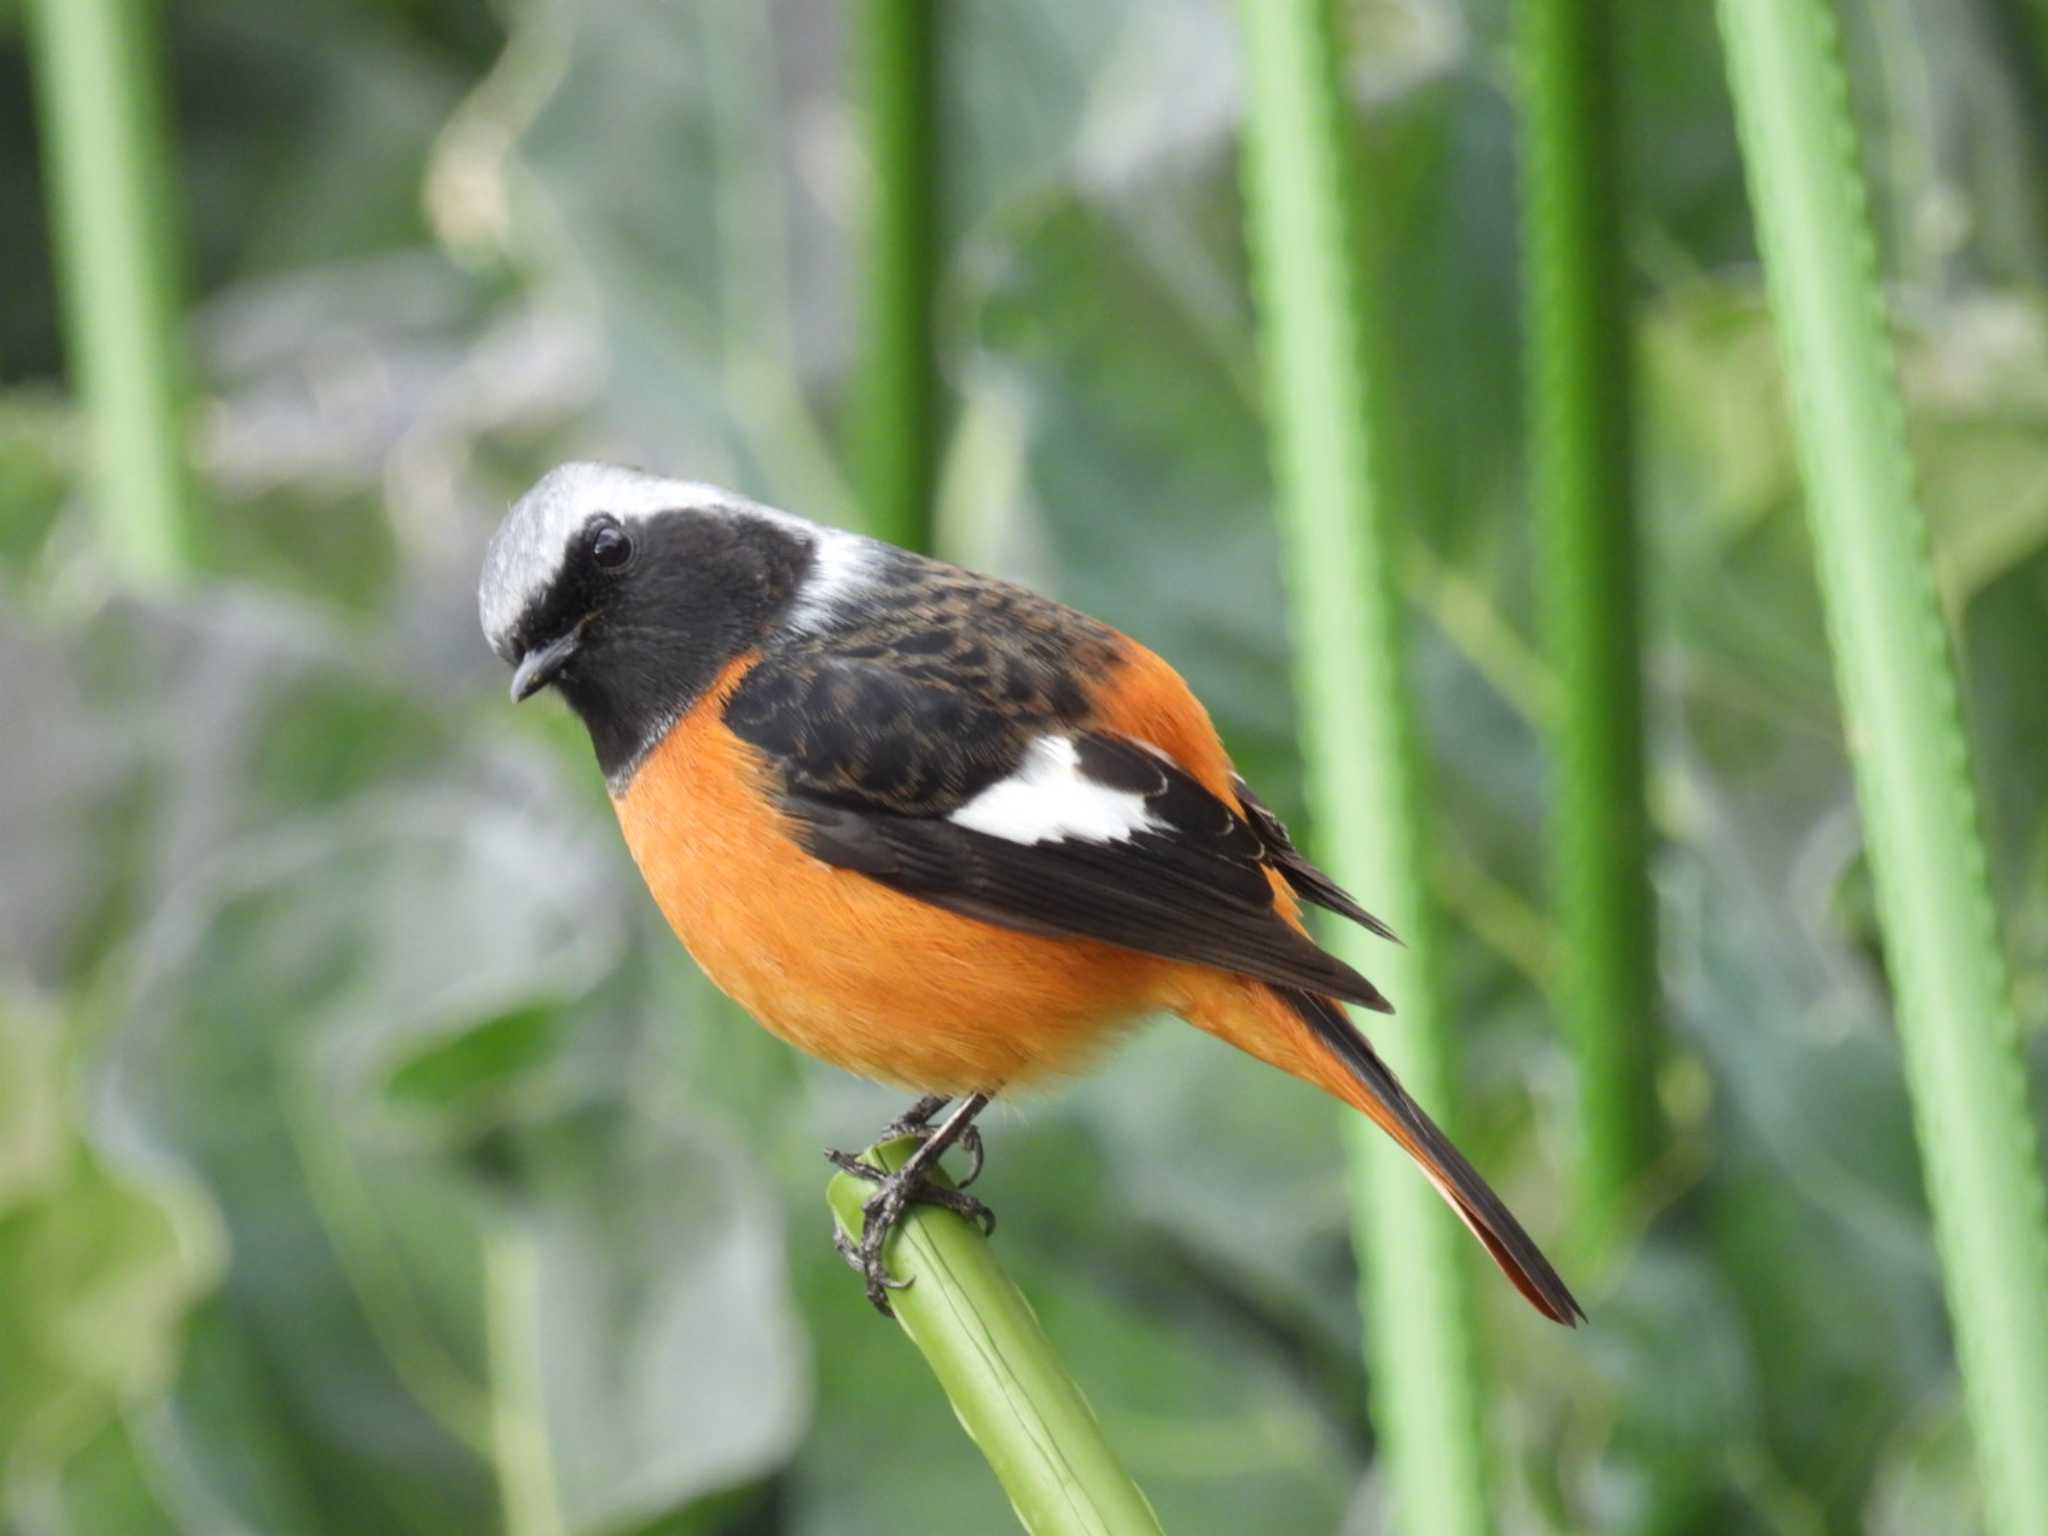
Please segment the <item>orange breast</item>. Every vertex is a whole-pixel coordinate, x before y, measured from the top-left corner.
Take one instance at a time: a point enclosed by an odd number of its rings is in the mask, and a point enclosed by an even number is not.
[[[858,1074],[924,1091],[958,1093],[1004,1087],[1081,1066],[1124,1022],[1175,993],[1172,973],[1183,968],[1097,943],[1018,934],[943,911],[810,857],[792,840],[757,753],[724,728],[722,703],[753,661],[737,660],[651,753],[614,804],[627,842],[664,916],[711,980],[769,1029],[803,1050]]]

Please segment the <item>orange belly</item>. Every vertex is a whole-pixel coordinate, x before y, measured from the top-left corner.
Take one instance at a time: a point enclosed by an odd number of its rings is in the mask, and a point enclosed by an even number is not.
[[[811,857],[795,843],[764,785],[757,754],[724,727],[723,701],[752,659],[743,658],[669,731],[614,802],[627,843],[662,913],[709,978],[772,1032],[811,1054],[860,1075],[922,1091],[956,1094],[1017,1085],[1037,1076],[1078,1069],[1126,1023],[1173,994],[1176,965],[1094,942],[1020,934],[946,912]]]

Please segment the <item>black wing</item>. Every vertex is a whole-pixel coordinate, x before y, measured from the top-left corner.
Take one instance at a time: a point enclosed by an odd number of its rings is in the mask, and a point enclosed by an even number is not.
[[[1284,824],[1260,800],[1241,776],[1235,778],[1235,790],[1253,829],[1257,832],[1271,861],[1299,896],[1357,923],[1377,935],[1397,943],[1402,942],[1389,926],[1361,906],[1352,896],[1296,850]]]
[[[1390,1011],[1383,994],[1351,967],[1325,953],[1279,914],[1266,872],[1271,850],[1259,831],[1165,757],[1128,738],[1071,723],[1059,713],[1004,712],[938,682],[905,679],[887,667],[834,662],[801,686],[775,682],[749,703],[743,689],[726,711],[728,725],[769,754],[783,773],[784,806],[812,855],[949,910],[1015,930],[1097,940],[1162,957],[1193,962]],[[1073,742],[1076,772],[1089,788],[1139,797],[1144,815],[1116,837],[1061,836],[1028,843],[961,824],[951,817],[975,795],[1020,771],[1032,742],[1051,733]],[[804,708],[767,708],[763,701],[793,691],[809,700]],[[817,707],[835,697],[847,708]]]

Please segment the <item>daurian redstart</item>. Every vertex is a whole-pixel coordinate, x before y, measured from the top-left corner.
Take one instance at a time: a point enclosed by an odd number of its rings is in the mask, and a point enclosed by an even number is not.
[[[985,1216],[973,1198],[924,1183],[937,1154],[958,1139],[980,1151],[970,1123],[992,1094],[1082,1067],[1139,1016],[1163,1009],[1362,1110],[1410,1155],[1522,1293],[1543,1315],[1568,1325],[1584,1315],[1569,1290],[1509,1210],[1397,1081],[1343,1007],[1390,1011],[1374,984],[1308,937],[1299,906],[1313,902],[1389,938],[1389,930],[1304,857],[1233,767],[1204,708],[1169,664],[1114,628],[1025,589],[757,504],[725,490],[594,463],[553,470],[516,504],[489,546],[479,589],[483,631],[513,673],[515,701],[553,685],[585,722],[629,847],[661,911],[708,976],[773,1033],[835,1066],[926,1095],[897,1127],[924,1136],[918,1152],[878,1190],[854,1261],[885,1311],[883,1241],[909,1200],[934,1199]]]

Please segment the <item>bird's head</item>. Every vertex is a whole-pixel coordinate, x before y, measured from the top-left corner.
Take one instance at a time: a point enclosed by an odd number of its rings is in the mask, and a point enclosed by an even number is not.
[[[819,620],[858,579],[869,542],[763,506],[716,487],[603,464],[571,463],[552,470],[515,504],[488,546],[478,590],[482,629],[493,650],[513,669],[512,696],[518,702],[551,685],[565,697],[589,729],[601,766],[617,791],[643,756],[729,663],[784,623]]]

